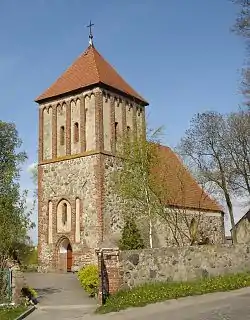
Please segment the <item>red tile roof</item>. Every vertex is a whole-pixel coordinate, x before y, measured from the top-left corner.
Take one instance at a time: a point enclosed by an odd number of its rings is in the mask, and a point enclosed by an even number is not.
[[[119,91],[137,99],[145,105],[148,105],[147,101],[143,98],[127,83],[123,79],[116,71],[100,54],[93,46],[89,46],[84,53],[79,56],[75,61],[56,81],[56,82],[35,100],[37,102],[64,94],[69,93],[78,89],[84,88],[88,87],[92,85],[99,85],[103,84],[109,87],[111,87]]]
[[[196,209],[220,212],[223,212],[222,207],[203,190],[185,167],[184,165],[177,155],[168,147],[160,145],[157,147],[159,152],[157,157],[158,165],[153,170],[154,174],[153,175],[156,182],[162,186],[161,197],[162,201],[168,206],[172,206],[184,208]]]

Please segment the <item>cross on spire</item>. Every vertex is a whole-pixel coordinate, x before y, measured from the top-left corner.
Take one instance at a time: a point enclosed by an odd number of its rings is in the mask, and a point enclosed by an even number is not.
[[[88,26],[86,27],[89,28],[89,43],[92,47],[93,43],[93,39],[92,28],[94,25],[91,21],[90,19],[90,22]]]

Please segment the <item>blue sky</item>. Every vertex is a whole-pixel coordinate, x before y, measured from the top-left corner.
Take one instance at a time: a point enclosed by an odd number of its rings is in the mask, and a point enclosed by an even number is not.
[[[148,110],[150,127],[156,127],[164,125],[166,129],[166,143],[171,146],[175,146],[187,128],[194,113],[209,110],[224,112],[235,110],[242,99],[239,93],[239,87],[242,65],[244,61],[244,45],[242,40],[229,32],[237,13],[237,7],[228,0],[221,1],[215,0],[204,1],[198,0],[145,0],[121,1],[109,0],[105,1],[65,0],[1,0],[0,5],[0,37],[1,41],[0,64],[1,120],[15,122],[23,143],[23,147],[27,152],[29,157],[22,176],[22,187],[32,189],[32,183],[26,168],[37,159],[38,109],[33,100],[59,76],[88,45],[88,31],[86,26],[91,18],[95,24],[93,32],[95,46],[100,52],[132,86],[150,102]]]

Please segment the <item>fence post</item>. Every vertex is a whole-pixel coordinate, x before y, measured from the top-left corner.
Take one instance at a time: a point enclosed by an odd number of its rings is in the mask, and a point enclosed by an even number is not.
[[[12,281],[11,285],[12,289],[12,301],[16,304],[18,304],[20,302],[21,298],[21,291],[24,285],[24,278],[23,274],[20,270],[20,268],[18,265],[14,265],[11,269],[11,277]]]
[[[104,248],[96,250],[98,258],[98,266],[100,281],[99,292],[98,296],[100,304],[104,304],[108,296],[118,291],[122,285],[122,281],[120,273],[119,252],[120,254],[119,248]]]

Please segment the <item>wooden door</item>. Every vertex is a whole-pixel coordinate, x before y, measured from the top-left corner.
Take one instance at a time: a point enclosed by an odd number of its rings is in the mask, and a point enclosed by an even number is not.
[[[72,264],[72,248],[70,244],[68,244],[67,249],[67,272],[71,272]]]

